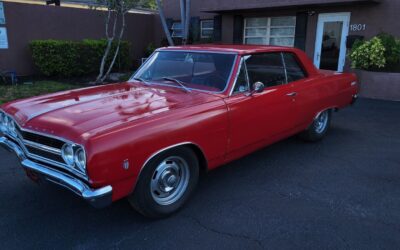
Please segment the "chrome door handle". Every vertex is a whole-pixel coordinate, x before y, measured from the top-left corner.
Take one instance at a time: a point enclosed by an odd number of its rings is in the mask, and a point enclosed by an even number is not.
[[[287,96],[293,97],[297,95],[297,92],[290,92],[292,93],[288,93]]]

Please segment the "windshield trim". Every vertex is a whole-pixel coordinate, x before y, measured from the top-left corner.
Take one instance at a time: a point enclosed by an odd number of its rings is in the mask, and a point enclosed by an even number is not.
[[[229,52],[198,50],[185,50],[165,49],[156,49],[146,60],[132,75],[128,81],[129,82],[133,82],[136,75],[142,68],[146,63],[149,60],[158,52],[180,52],[201,53],[206,53],[235,55],[231,69],[224,89],[220,91],[200,90],[202,89],[192,88],[188,87],[187,89],[197,91],[204,92],[208,93],[221,94],[227,91],[231,82],[233,74],[238,57],[238,53],[234,52]],[[158,85],[162,86],[175,87],[180,89],[184,89],[181,87],[182,86],[169,84],[155,83],[147,81],[145,84],[149,86],[154,85]]]

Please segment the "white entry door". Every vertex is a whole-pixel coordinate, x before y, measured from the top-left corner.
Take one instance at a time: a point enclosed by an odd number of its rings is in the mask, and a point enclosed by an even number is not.
[[[317,68],[322,69],[332,70],[342,72],[345,64],[346,52],[346,39],[348,35],[349,29],[350,17],[350,13],[326,13],[324,14],[319,14],[318,19],[316,39],[314,58],[314,63]]]

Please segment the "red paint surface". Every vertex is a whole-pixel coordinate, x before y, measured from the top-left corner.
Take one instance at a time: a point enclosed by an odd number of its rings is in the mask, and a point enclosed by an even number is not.
[[[141,169],[146,161],[156,152],[172,145],[187,142],[193,143],[202,151],[206,159],[209,170],[282,139],[300,132],[307,128],[318,113],[329,108],[342,108],[350,104],[353,96],[358,93],[358,85],[350,86],[357,78],[352,74],[336,74],[318,71],[304,53],[296,49],[281,47],[236,45],[201,45],[197,46],[175,47],[167,48],[175,50],[219,51],[239,54],[228,88],[224,93],[214,94],[194,90],[188,93],[179,88],[155,85],[149,86],[136,82],[108,85],[64,92],[26,99],[4,104],[1,108],[13,116],[21,127],[58,136],[85,146],[88,161],[87,168],[92,187],[101,187],[109,184],[113,186],[113,201],[124,197],[132,192]],[[229,96],[240,60],[240,56],[254,53],[287,51],[295,53],[308,73],[306,79],[279,86],[267,88],[261,93],[257,93],[252,96],[241,94]],[[125,159],[130,161],[130,168],[126,171],[122,165]],[[298,93],[294,98],[286,95],[294,91]]]

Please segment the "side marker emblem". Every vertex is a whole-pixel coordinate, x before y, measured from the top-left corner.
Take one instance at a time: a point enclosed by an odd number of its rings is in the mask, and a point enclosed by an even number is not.
[[[125,160],[124,160],[123,164],[123,168],[126,170],[130,169],[129,168],[129,160],[127,159]]]

